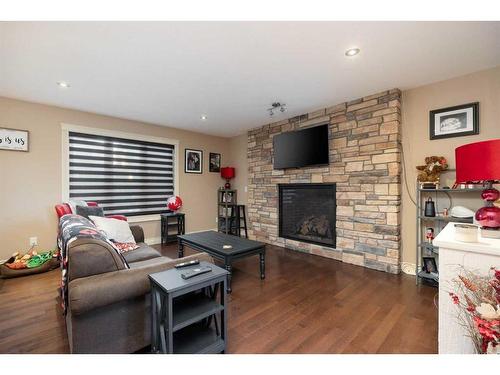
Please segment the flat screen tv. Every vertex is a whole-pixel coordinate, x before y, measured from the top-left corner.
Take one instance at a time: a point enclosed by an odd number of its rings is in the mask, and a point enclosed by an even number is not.
[[[328,124],[326,124],[300,130],[288,132],[278,135],[273,138],[274,157],[273,169],[281,169],[302,167],[315,165],[328,164],[329,160],[328,133]]]

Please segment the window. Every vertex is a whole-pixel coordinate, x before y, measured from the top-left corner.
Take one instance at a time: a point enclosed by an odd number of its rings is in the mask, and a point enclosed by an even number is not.
[[[67,191],[70,200],[81,200],[97,202],[104,210],[105,214],[119,214],[129,216],[149,215],[167,212],[166,202],[169,197],[175,194],[175,141],[171,144],[94,134],[72,131],[70,127],[67,138],[69,167],[66,178],[70,179]]]

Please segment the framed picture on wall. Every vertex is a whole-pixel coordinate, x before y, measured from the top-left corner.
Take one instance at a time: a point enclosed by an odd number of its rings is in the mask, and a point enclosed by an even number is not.
[[[430,111],[430,140],[479,134],[479,103],[477,102],[467,104]]]
[[[185,173],[193,173],[202,174],[203,162],[203,151],[199,150],[189,149],[185,149]]]
[[[210,153],[209,156],[209,171],[211,172],[215,172],[220,173],[221,163],[221,154],[217,153]]]
[[[27,130],[23,130],[6,128],[0,128],[0,150],[19,151],[29,152],[29,133]]]

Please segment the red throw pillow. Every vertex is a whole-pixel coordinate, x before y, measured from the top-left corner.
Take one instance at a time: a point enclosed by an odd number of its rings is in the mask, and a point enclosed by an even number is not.
[[[134,243],[129,243],[113,242],[114,245],[117,250],[121,253],[123,253],[131,251],[140,248],[138,247],[141,247]]]

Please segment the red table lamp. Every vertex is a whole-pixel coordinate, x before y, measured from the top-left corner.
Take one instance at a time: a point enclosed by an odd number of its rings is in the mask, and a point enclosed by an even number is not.
[[[500,208],[495,206],[494,203],[500,196],[499,191],[493,187],[493,183],[500,183],[500,139],[486,141],[473,143],[458,147],[455,151],[456,161],[456,175],[457,183],[484,183],[486,188],[482,191],[481,198],[486,201],[486,205],[478,210],[475,215],[477,222],[481,224],[482,228],[486,230],[495,230],[500,234]]]
[[[231,188],[230,182],[229,181],[233,178],[235,177],[235,168],[233,167],[224,167],[222,168],[221,169],[221,177],[225,179],[226,180],[226,184],[224,186],[226,190]]]

